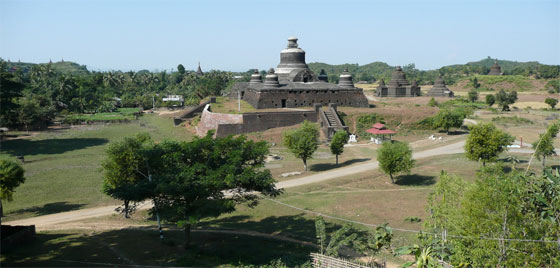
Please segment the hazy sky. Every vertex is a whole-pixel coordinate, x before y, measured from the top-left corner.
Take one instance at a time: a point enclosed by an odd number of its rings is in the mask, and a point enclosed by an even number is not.
[[[365,64],[380,60],[394,66],[414,63],[418,69],[434,69],[446,65],[479,60],[488,56],[495,58],[522,61],[537,61],[548,64],[560,64],[560,0],[548,1],[402,1],[262,1],[76,1],[51,1],[0,0],[0,57],[14,61],[41,62],[68,60],[87,65],[90,70],[169,70],[181,63],[188,69],[195,69],[199,60],[204,70],[214,69],[238,71],[245,71],[251,68],[267,69],[278,64],[280,50],[285,47],[289,36],[298,36],[300,45],[307,53],[307,62],[323,62],[333,64],[352,63]]]

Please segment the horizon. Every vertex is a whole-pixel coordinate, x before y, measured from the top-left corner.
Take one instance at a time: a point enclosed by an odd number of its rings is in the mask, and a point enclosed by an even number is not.
[[[141,1],[125,1],[114,3],[107,1],[86,2],[56,1],[31,1],[0,1],[0,39],[5,41],[0,42],[1,58],[15,62],[44,63],[63,60],[85,65],[92,71],[127,70],[175,70],[178,64],[183,64],[187,70],[196,70],[199,61],[204,70],[218,70],[242,72],[252,69],[266,70],[278,64],[280,51],[286,47],[288,36],[297,36],[300,48],[306,51],[306,61],[333,64],[356,64],[363,65],[374,62],[384,62],[392,66],[414,63],[419,70],[433,70],[445,66],[476,61],[490,57],[494,59],[522,62],[537,61],[543,64],[560,65],[560,1],[460,2],[427,1],[422,3],[407,1],[402,5],[384,1],[339,3],[331,1],[316,1],[304,2],[286,1],[281,4],[270,2],[241,1],[231,2],[214,1],[201,3],[170,1],[157,2]]]

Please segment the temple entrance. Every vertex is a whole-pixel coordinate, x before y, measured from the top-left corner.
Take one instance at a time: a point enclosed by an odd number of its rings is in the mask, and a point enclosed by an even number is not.
[[[281,102],[282,106],[280,107],[285,108],[287,107],[286,103],[286,99],[282,99]]]

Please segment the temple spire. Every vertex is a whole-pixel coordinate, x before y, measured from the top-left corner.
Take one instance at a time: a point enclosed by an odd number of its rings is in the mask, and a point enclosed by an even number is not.
[[[198,68],[196,74],[199,75],[203,75],[204,74],[202,70],[201,69],[200,62],[198,62]]]

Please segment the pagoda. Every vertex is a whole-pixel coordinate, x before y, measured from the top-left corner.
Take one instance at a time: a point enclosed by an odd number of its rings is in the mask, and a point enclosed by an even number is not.
[[[500,64],[499,66],[497,60],[495,60],[494,64],[491,66],[490,71],[488,74],[489,75],[502,75],[502,72]]]
[[[386,86],[383,80],[380,82],[376,92],[376,97],[414,97],[422,95],[419,87],[414,80],[412,86],[406,78],[405,74],[400,66],[397,66],[393,72],[391,77],[391,81]]]
[[[433,87],[427,92],[426,96],[437,97],[453,97],[454,93],[450,90],[447,87],[442,77],[440,75],[435,81]]]

